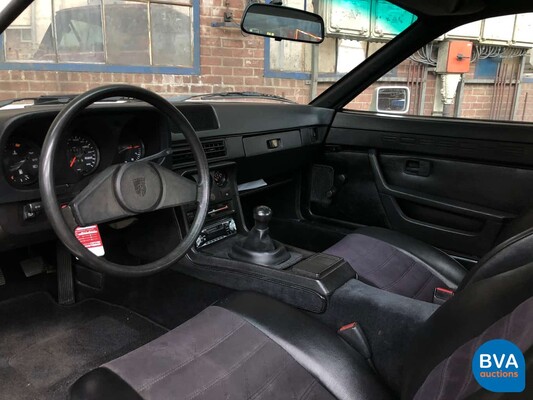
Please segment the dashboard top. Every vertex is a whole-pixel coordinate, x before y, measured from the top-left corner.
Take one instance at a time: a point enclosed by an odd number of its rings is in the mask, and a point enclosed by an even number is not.
[[[201,138],[206,138],[214,136],[223,136],[235,134],[244,134],[278,130],[297,129],[306,126],[330,126],[334,115],[334,110],[306,105],[288,104],[247,103],[230,102],[195,103],[173,103],[177,108],[187,117]],[[20,118],[55,117],[62,109],[63,105],[40,105],[17,109],[0,110],[0,137],[8,125]],[[147,111],[154,110],[152,106],[139,102],[129,103],[111,103],[91,105],[86,112],[107,113],[134,113],[142,110]]]

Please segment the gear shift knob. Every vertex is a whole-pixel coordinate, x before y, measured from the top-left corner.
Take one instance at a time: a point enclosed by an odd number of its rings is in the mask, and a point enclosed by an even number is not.
[[[290,259],[291,255],[284,245],[275,241],[270,237],[269,230],[269,223],[271,220],[273,212],[269,207],[262,205],[253,209],[253,217],[255,221],[255,225],[247,234],[244,240],[236,242],[233,246],[229,254],[230,258],[240,261],[275,268]]]
[[[258,230],[259,229],[263,230],[268,228],[268,225],[272,217],[272,210],[267,206],[259,206],[254,209],[253,213],[253,217],[255,221],[255,226]]]

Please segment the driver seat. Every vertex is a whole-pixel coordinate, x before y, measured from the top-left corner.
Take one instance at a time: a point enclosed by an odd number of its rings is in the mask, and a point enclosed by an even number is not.
[[[405,353],[401,394],[391,391],[358,353],[331,329],[304,313],[265,296],[253,293],[240,293],[210,307],[182,325],[153,341],[86,374],[73,384],[69,393],[72,400],[124,399],[324,399],[363,400],[394,399],[501,399],[508,395],[500,393],[490,393],[481,388],[471,374],[471,361],[474,351],[484,342],[497,338],[510,340],[520,348],[526,357],[527,370],[533,368],[533,263],[473,283],[444,304],[421,326],[412,342],[417,344]],[[533,391],[532,373],[527,376],[526,391]],[[518,397],[529,398],[525,392]]]

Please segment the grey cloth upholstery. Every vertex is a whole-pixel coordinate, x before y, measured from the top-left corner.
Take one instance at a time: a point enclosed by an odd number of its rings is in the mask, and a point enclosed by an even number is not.
[[[145,399],[219,399],[223,398],[242,399],[335,399],[318,381],[277,344],[248,322],[232,312],[220,307],[210,307],[178,328],[164,335],[150,343],[103,366],[118,375]]]
[[[209,308],[188,322],[148,344],[83,376],[72,386],[70,394],[72,400],[91,400],[112,398],[117,400],[164,399],[305,399],[376,400],[393,398],[389,390],[370,369],[359,354],[331,330],[309,316],[277,301],[258,294],[247,293],[236,295]],[[513,341],[524,351],[527,365],[532,365],[533,319],[532,311],[533,263],[499,275],[476,282],[441,306],[415,332],[410,350],[403,357],[402,399],[451,398],[462,400],[487,393],[471,384],[463,367],[449,368],[464,362],[475,346],[485,339],[500,336]],[[531,398],[533,381],[529,377],[523,398]],[[449,330],[457,327],[452,336]]]
[[[480,339],[479,346],[487,338],[503,338],[514,342],[525,351],[526,364],[530,365],[533,361],[533,349],[531,345],[533,322],[531,311],[533,292],[533,263],[531,263],[474,283],[458,293],[436,310],[415,334],[404,358],[402,386],[402,398],[413,399],[419,391],[429,390],[432,394],[429,398],[439,395],[439,390],[431,392],[433,383],[437,380],[435,368],[448,375],[443,381],[449,387],[453,381],[468,385],[463,368],[453,368],[466,353],[469,345],[463,346],[473,340]],[[533,382],[526,387],[526,391],[512,398],[533,398]],[[446,397],[452,399],[466,399],[479,394],[477,392],[470,397],[464,392],[462,397]],[[486,390],[481,390],[481,398],[491,398]],[[441,369],[447,362],[452,364],[448,370]],[[501,330],[498,320],[506,326]],[[526,380],[533,376],[527,373]],[[446,394],[453,388],[447,388]]]
[[[447,287],[455,290],[466,274],[466,270],[452,259],[437,249],[399,233],[379,228],[365,228],[348,235],[336,244],[325,251],[325,253],[344,258],[358,274],[360,280],[378,288],[400,295],[429,302],[433,301],[433,294],[436,287]]]
[[[322,385],[326,388],[339,400],[371,399],[387,399],[391,397],[389,390],[384,386],[362,356],[337,335],[334,330],[329,329],[309,316],[280,302],[256,293],[247,293],[230,297],[221,301],[217,305],[225,308],[239,315],[261,331],[286,351],[303,367],[319,380]]]
[[[393,391],[400,393],[404,363],[404,357],[414,335],[434,312],[439,309],[438,305],[431,303],[417,300],[384,291],[355,279],[352,279],[335,291],[329,300],[326,312],[315,316],[334,330],[355,321],[363,328],[372,353],[372,359],[375,366],[383,380]]]
[[[358,274],[360,280],[378,288],[397,294],[429,302],[433,301],[434,290],[438,287],[448,288],[455,291],[462,290],[467,286],[478,281],[512,270],[533,261],[533,254],[530,249],[533,245],[533,227],[519,232],[508,238],[511,232],[508,228],[501,237],[506,239],[489,252],[469,271],[445,253],[429,245],[395,231],[374,227],[365,227],[349,235],[325,251],[325,253],[344,258]],[[529,216],[527,220],[514,222],[514,227],[523,227],[532,220]]]
[[[504,317],[495,322],[481,334],[465,343],[457,349],[448,357],[439,363],[430,373],[416,394],[414,400],[420,400],[431,399],[435,400],[456,399],[463,399],[477,392],[482,390],[471,372],[471,362],[475,352],[481,344],[493,339],[504,339],[512,341],[524,353],[533,346],[533,299],[529,298]]]
[[[265,296],[253,293],[241,293],[218,303],[172,331],[124,356],[90,372],[79,379],[70,390],[70,400],[94,400],[103,398],[130,399],[263,399],[289,399],[390,400],[392,396],[388,388],[382,383],[363,357],[333,331],[309,316],[289,306]],[[113,391],[108,391],[106,385],[113,387]],[[130,397],[132,392],[139,397]]]

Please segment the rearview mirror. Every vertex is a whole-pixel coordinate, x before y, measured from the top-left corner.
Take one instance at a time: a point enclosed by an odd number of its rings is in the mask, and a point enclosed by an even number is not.
[[[321,43],[324,39],[324,23],[322,17],[316,14],[292,8],[274,5],[260,4],[255,3],[249,6],[246,10],[241,23],[241,28],[243,32],[254,35],[269,37],[278,40],[286,40],[310,43]]]

